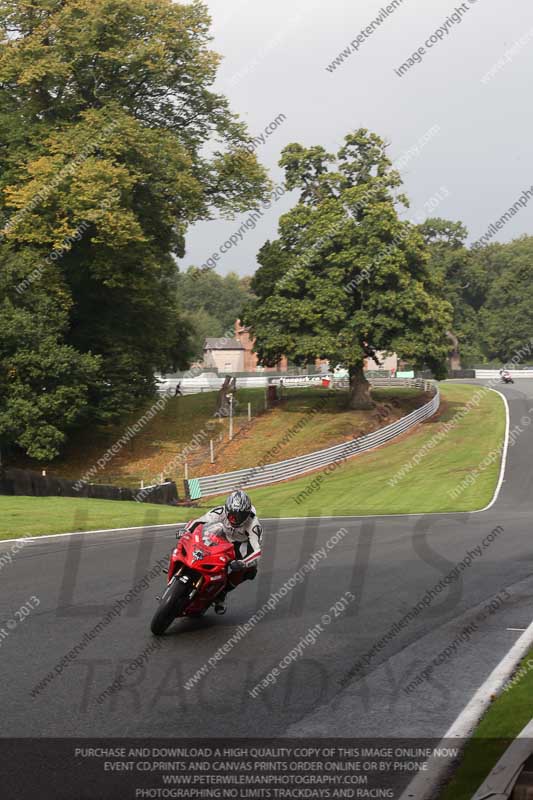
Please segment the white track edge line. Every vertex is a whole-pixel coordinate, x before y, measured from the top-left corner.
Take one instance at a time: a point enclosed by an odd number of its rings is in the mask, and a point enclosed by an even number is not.
[[[170,523],[155,525],[148,525],[130,527],[92,530],[71,532],[56,534],[49,534],[33,536],[25,536],[12,539],[0,539],[0,546],[9,542],[32,541],[37,541],[58,538],[68,536],[73,536],[106,533],[115,533],[162,528],[175,527],[186,523],[177,521],[174,523]]]
[[[491,391],[495,392],[497,394],[503,399],[506,416],[506,426],[504,438],[504,445],[501,462],[499,479],[495,491],[494,495],[490,503],[482,509],[470,513],[480,513],[489,510],[494,504],[498,498],[503,483],[507,460],[509,444],[510,418],[510,411],[507,397],[502,392],[491,387],[487,387]]]
[[[463,746],[473,732],[479,721],[491,703],[492,696],[500,691],[513,672],[520,661],[533,644],[533,621],[475,693],[441,740],[441,745],[446,742],[449,748],[449,739],[463,739]],[[434,800],[437,787],[452,769],[447,762],[437,759],[431,759],[427,762],[428,768],[426,773],[419,772],[401,796],[399,800]]]

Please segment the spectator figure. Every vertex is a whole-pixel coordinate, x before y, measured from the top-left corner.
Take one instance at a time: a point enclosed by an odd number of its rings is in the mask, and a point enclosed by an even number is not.
[[[176,384],[174,395],[175,397],[179,396],[183,396],[183,394],[180,387],[181,387],[181,381],[177,381],[179,382]]]
[[[362,341],[362,347],[364,352],[367,357],[373,359],[379,368],[384,364],[380,361],[378,356],[375,350],[367,341]]]

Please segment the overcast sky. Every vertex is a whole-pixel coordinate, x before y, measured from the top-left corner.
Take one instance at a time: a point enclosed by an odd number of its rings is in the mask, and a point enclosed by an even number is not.
[[[284,176],[277,164],[282,148],[291,141],[334,149],[348,132],[364,126],[390,142],[389,155],[401,168],[411,207],[407,217],[441,216],[465,223],[474,242],[533,184],[531,85],[533,58],[533,3],[529,0],[466,0],[463,4],[449,0],[403,0],[387,15],[388,0],[267,0],[207,0],[213,19],[214,48],[224,57],[215,87],[229,98],[233,109],[247,122],[251,135],[258,136],[280,113],[287,117],[256,152],[277,184]],[[255,229],[248,229],[240,242],[221,255],[219,247],[248,219],[244,213],[233,221],[213,220],[196,225],[187,236],[187,254],[179,266],[201,265],[218,252],[217,271],[223,274],[233,270],[243,275],[255,272],[257,251],[267,238],[276,238],[277,220],[296,200],[287,194],[263,213]],[[533,234],[533,200],[494,237],[505,242],[524,233]],[[325,68],[358,37],[360,44],[333,72]],[[400,78],[396,72],[421,46],[424,50]],[[381,13],[382,24],[359,37]]]

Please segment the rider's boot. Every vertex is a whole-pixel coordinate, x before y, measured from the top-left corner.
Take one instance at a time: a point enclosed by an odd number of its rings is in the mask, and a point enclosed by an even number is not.
[[[227,610],[226,603],[226,596],[227,592],[221,592],[215,600],[214,609],[216,614],[221,615],[225,614]]]

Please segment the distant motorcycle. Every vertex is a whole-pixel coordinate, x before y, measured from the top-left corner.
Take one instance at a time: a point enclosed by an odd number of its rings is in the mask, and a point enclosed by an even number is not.
[[[228,581],[228,565],[235,557],[234,547],[224,535],[223,527],[219,522],[210,525],[198,524],[192,532],[184,531],[171,555],[168,569],[167,586],[160,600],[160,604],[151,621],[151,630],[154,635],[162,635],[177,617],[200,616],[206,612],[220,592],[226,588]]]
[[[502,383],[507,384],[514,384],[514,381],[510,374],[503,374],[501,377]]]

